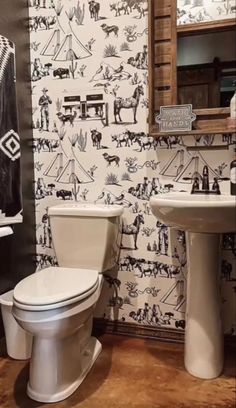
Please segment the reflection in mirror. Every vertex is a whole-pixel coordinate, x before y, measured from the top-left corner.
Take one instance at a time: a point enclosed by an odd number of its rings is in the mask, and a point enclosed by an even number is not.
[[[214,21],[217,21],[229,19],[234,19],[236,16],[236,7],[235,0],[177,0],[177,25],[196,24]]]
[[[235,35],[235,31],[222,31],[213,33],[180,37],[178,39],[178,50],[177,54],[178,58],[177,83],[178,95],[178,104],[186,104],[191,103],[195,109],[199,109],[225,107],[229,107],[231,98],[233,97],[236,86],[236,58]]]

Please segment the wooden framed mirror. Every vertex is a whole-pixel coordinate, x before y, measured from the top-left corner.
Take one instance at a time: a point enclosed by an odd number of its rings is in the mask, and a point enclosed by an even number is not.
[[[152,136],[160,136],[159,126],[155,121],[155,117],[159,112],[161,106],[187,104],[193,104],[193,111],[197,116],[190,134],[223,134],[236,132],[236,126],[229,125],[230,107],[230,101],[236,88],[236,48],[235,44],[236,32],[236,9],[234,0],[149,0],[149,131]]]

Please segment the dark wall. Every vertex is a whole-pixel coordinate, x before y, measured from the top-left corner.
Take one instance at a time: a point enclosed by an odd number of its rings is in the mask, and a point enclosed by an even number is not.
[[[35,213],[33,193],[33,183],[34,177],[32,143],[31,111],[30,66],[30,54],[28,24],[28,11],[27,0],[1,0],[0,27],[0,34],[8,38],[13,41],[16,47],[16,76],[17,100],[19,127],[19,133],[21,140],[21,158],[22,180],[23,206],[23,215],[24,219],[22,224],[14,224],[14,236],[5,237],[0,240],[0,294],[13,288],[17,282],[27,275],[32,274],[35,270]],[[2,327],[0,323],[0,339],[3,335]]]

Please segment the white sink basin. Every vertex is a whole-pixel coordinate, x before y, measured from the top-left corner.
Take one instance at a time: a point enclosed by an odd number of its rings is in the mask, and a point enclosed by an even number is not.
[[[188,231],[196,232],[215,233],[234,232],[236,229],[236,197],[229,195],[193,195],[185,193],[171,193],[164,195],[159,195],[155,196],[150,199],[150,204],[153,214],[164,223],[169,226]]]
[[[185,368],[194,376],[205,379],[211,379],[220,375],[223,368],[223,335],[221,317],[221,303],[219,275],[220,269],[220,233],[236,231],[236,197],[227,195],[193,195],[185,193],[172,193],[164,195],[157,195],[150,199],[151,210],[156,217],[166,225],[186,231],[187,253],[188,268],[187,287],[185,345]]]

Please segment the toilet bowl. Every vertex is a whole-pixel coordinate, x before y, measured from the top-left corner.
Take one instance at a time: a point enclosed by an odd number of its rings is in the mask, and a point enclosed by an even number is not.
[[[43,270],[25,279],[18,284],[14,293],[14,299],[13,314],[21,327],[34,336],[31,359],[30,376],[27,392],[32,399],[42,402],[55,402],[66,398],[78,387],[101,351],[101,345],[97,339],[91,337],[93,310],[100,294],[102,279],[95,270],[89,271],[70,268],[60,268],[52,267]]]
[[[114,206],[68,204],[54,207],[49,210],[54,247],[60,267],[50,267],[29,276],[17,284],[14,290],[14,303],[12,312],[19,325],[33,335],[32,354],[30,364],[30,372],[27,393],[30,398],[40,402],[55,402],[65,399],[74,392],[81,383],[92,366],[101,351],[102,347],[99,341],[91,335],[94,309],[101,292],[103,277],[102,273],[114,266],[117,260],[120,238],[120,216],[123,211],[122,207]]]

